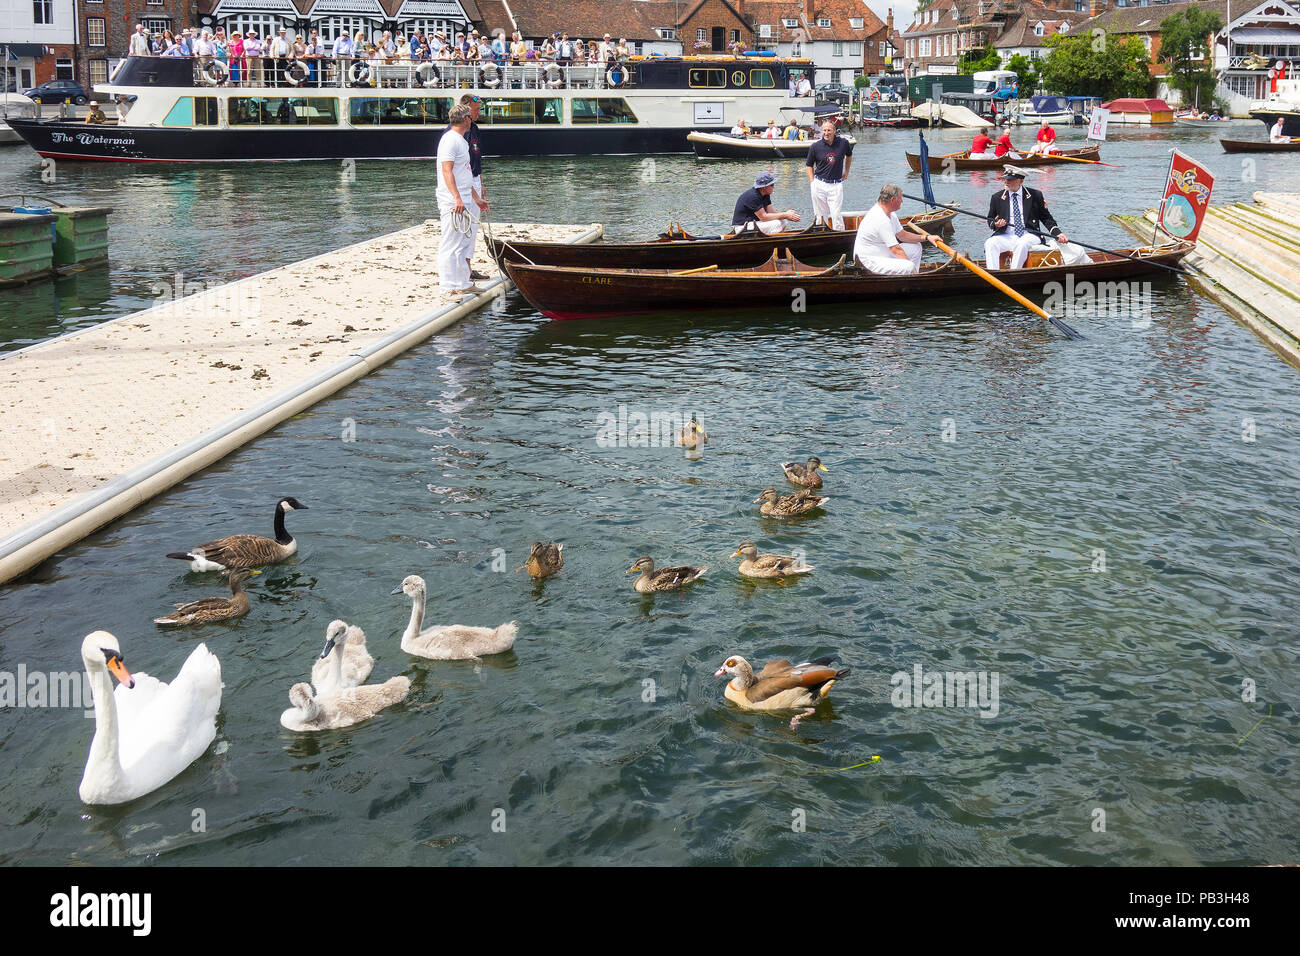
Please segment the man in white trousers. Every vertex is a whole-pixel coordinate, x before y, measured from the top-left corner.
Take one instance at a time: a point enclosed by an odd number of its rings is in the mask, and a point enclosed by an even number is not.
[[[985,242],[985,261],[987,269],[999,269],[1003,252],[1012,253],[1010,269],[1018,269],[1023,267],[1030,249],[1040,242],[1039,234],[1045,232],[1063,246],[1068,243],[1068,238],[1060,229],[1049,210],[1041,191],[1023,186],[1026,173],[1024,169],[1009,164],[1004,166],[1005,189],[994,193],[990,201],[988,224],[993,233]]]
[[[770,199],[776,182],[774,174],[764,171],[756,177],[753,188],[748,190],[739,197],[733,211],[732,231],[737,234],[753,227],[767,235],[772,235],[782,231],[785,221],[800,222],[800,216],[792,208],[782,212],[774,212]]]
[[[902,226],[897,215],[903,199],[900,186],[888,183],[880,191],[877,203],[864,215],[857,232],[854,247],[854,258],[871,272],[884,275],[906,275],[918,272],[921,259],[921,245],[928,241],[935,244],[935,237],[928,234],[915,233]]]
[[[822,138],[811,144],[806,160],[806,168],[809,179],[815,220],[819,219],[838,230],[844,230],[843,214],[844,182],[847,178],[852,164],[853,144],[845,138],[837,135],[836,125],[828,118],[822,125]]]
[[[441,236],[438,257],[440,288],[445,293],[470,293],[485,291],[480,287],[474,286],[469,275],[469,258],[472,251],[480,212],[488,205],[474,188],[474,178],[470,160],[470,149],[466,137],[471,119],[471,110],[458,103],[449,113],[449,126],[440,139],[437,153],[438,181],[436,196],[440,216]]]

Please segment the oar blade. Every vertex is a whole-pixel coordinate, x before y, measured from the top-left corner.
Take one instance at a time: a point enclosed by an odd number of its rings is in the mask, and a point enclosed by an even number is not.
[[[1049,315],[1047,320],[1067,338],[1073,340],[1081,340],[1086,337],[1059,318],[1051,315]]]

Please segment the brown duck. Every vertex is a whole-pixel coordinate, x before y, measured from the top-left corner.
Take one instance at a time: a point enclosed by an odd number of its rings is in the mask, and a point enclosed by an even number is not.
[[[153,620],[156,625],[167,627],[187,626],[229,620],[248,614],[250,607],[249,595],[243,590],[242,584],[250,575],[262,572],[249,569],[239,569],[228,574],[232,598],[210,597],[195,602],[175,605],[177,610],[170,615]]]
[[[525,563],[515,570],[527,570],[532,577],[539,580],[547,577],[561,570],[563,566],[562,550],[565,545],[561,544],[535,542],[532,546],[529,556]]]
[[[834,683],[850,673],[850,668],[837,669],[832,666],[834,656],[827,656],[796,665],[785,659],[772,660],[756,677],[745,657],[730,656],[713,676],[733,675],[724,690],[725,698],[745,710],[756,711],[803,710],[791,720],[791,729],[796,728],[801,720],[815,712],[815,705],[827,696]]]
[[[751,541],[744,541],[731,557],[743,556],[738,569],[741,575],[753,578],[776,578],[810,573],[814,568],[804,563],[798,558],[770,553],[759,555],[756,547]]]
[[[634,583],[634,589],[640,593],[660,593],[679,589],[696,580],[706,571],[708,567],[677,566],[656,570],[652,558],[643,555],[626,573],[641,572]]]
[[[782,463],[782,468],[788,480],[798,486],[808,488],[819,488],[823,486],[823,479],[819,473],[828,471],[817,456],[813,456],[809,458],[806,466],[792,462]]]
[[[762,502],[760,514],[771,517],[793,517],[807,514],[823,506],[831,498],[824,496],[818,496],[807,490],[788,495],[779,496],[774,488],[767,488],[754,502]]]

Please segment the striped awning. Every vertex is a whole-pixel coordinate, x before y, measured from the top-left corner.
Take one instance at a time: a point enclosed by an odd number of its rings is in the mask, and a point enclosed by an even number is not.
[[[316,17],[334,14],[361,14],[381,19],[385,18],[384,11],[377,0],[320,0],[311,7],[310,17]]]
[[[1300,29],[1258,28],[1248,28],[1234,31],[1231,35],[1232,41],[1237,44],[1288,45],[1295,45],[1300,46]]]
[[[442,0],[406,0],[398,12],[398,16],[423,16],[447,18],[463,21],[469,20],[459,3]]]
[[[213,17],[222,19],[246,13],[270,13],[287,14],[296,18],[298,14],[296,9],[290,0],[221,0],[212,13]]]

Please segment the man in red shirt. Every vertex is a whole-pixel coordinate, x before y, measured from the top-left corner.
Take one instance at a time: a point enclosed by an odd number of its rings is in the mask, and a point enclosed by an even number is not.
[[[973,144],[971,148],[969,158],[974,159],[991,159],[996,157],[989,151],[993,145],[993,141],[989,135],[990,127],[984,127],[975,137]]]
[[[1018,159],[1022,158],[1020,154],[1011,143],[1009,131],[1004,131],[997,141],[994,152],[995,158]]]
[[[1048,119],[1043,119],[1037,133],[1035,147],[1031,150],[1031,154],[1047,155],[1056,151],[1055,146],[1056,134]]]

